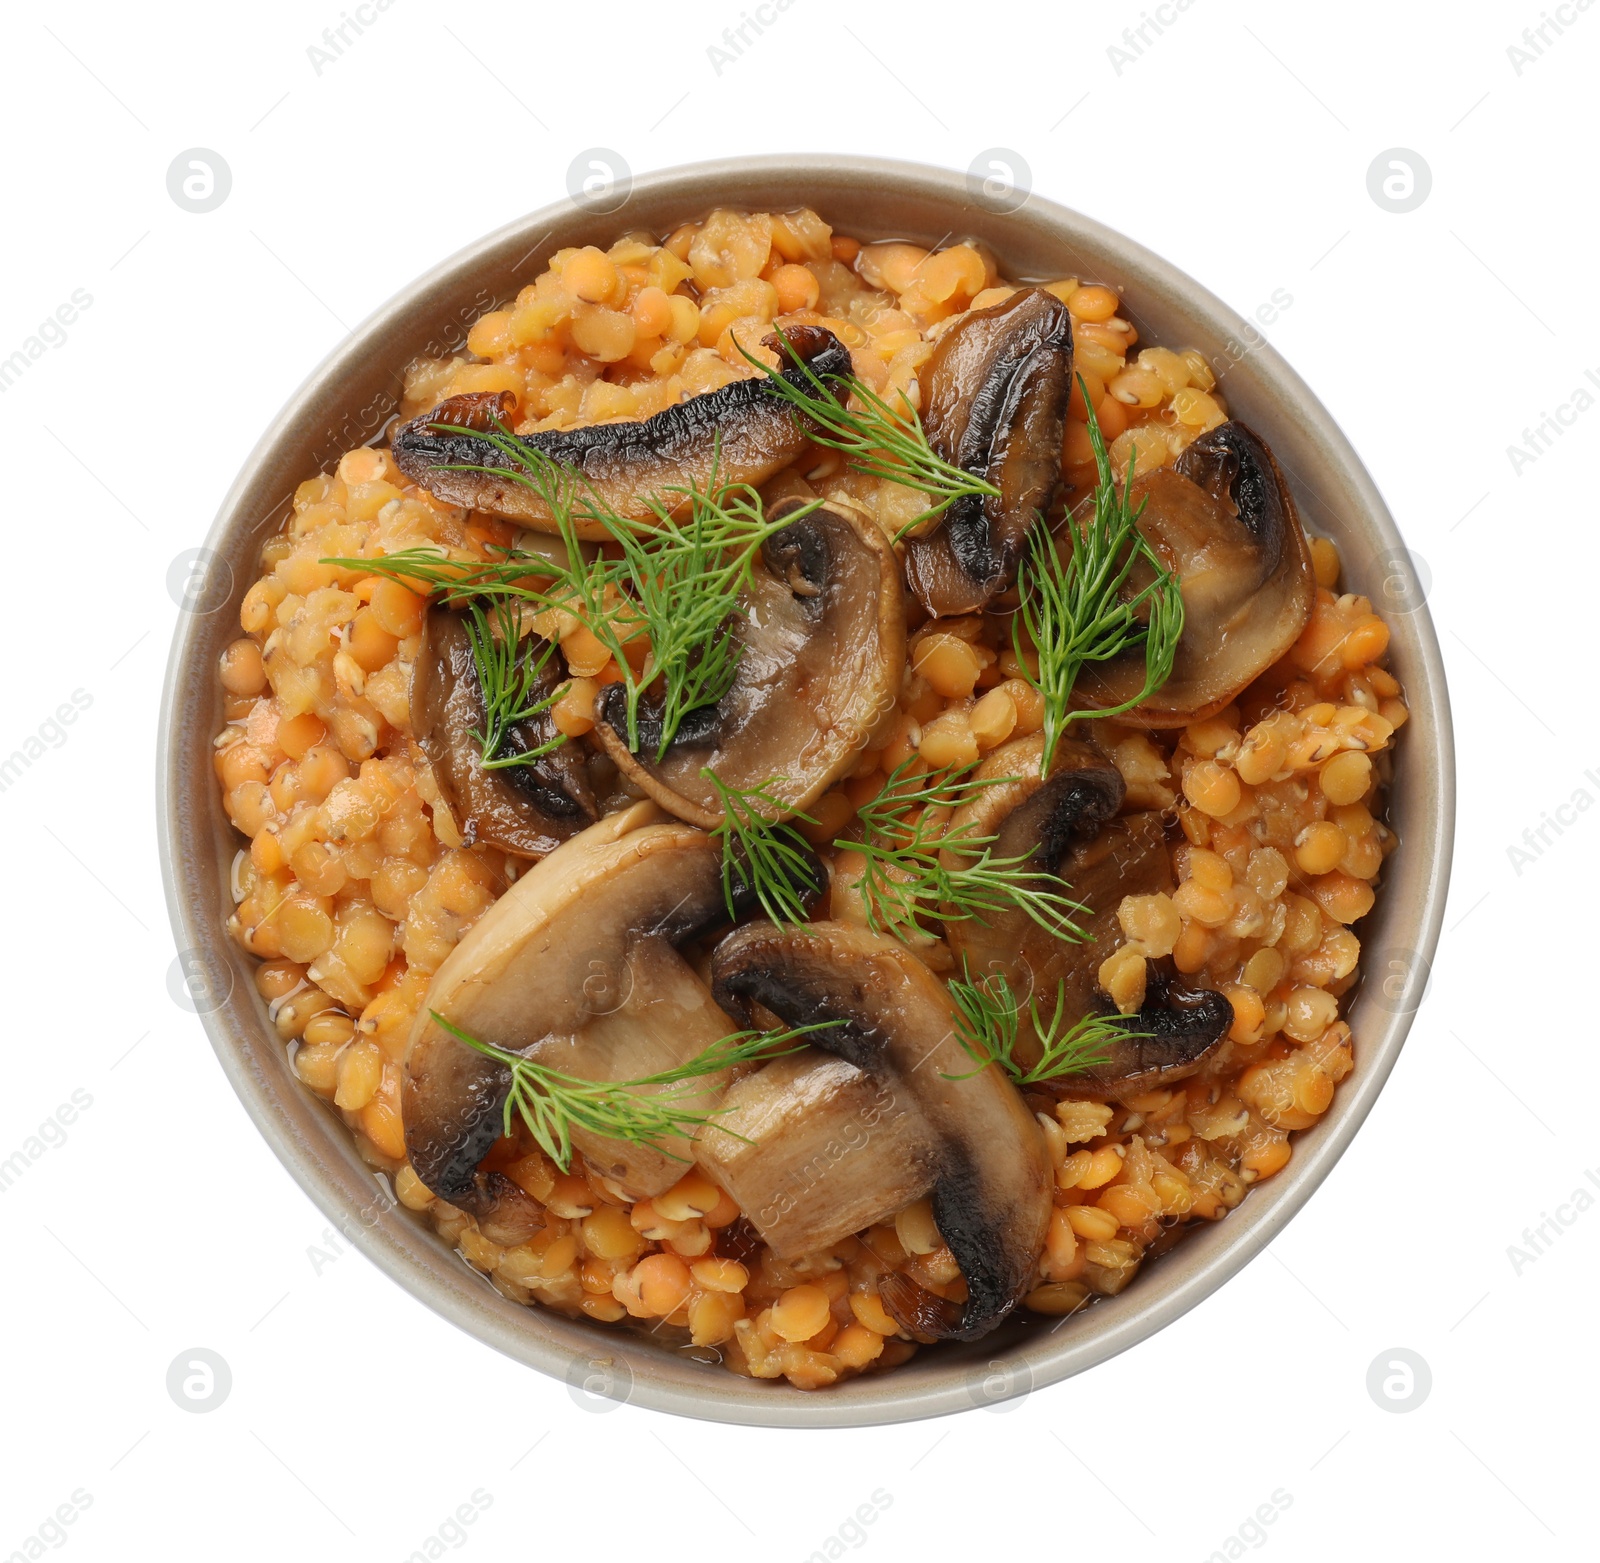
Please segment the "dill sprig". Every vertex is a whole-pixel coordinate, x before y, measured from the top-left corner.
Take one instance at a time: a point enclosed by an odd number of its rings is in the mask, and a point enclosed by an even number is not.
[[[437,592],[445,606],[465,607],[466,630],[484,706],[484,726],[472,732],[480,745],[480,764],[487,770],[530,764],[565,742],[563,734],[531,749],[506,749],[508,729],[550,709],[569,687],[565,682],[543,698],[534,693],[556,647],[550,642],[535,657],[524,654],[520,608],[538,611],[551,605],[551,595],[546,589],[527,585],[533,575],[553,581],[563,578],[562,568],[542,555],[505,550],[504,558],[488,561],[454,559],[435,548],[421,545],[372,559],[333,558],[322,561],[350,569],[357,569]]]
[[[698,1094],[694,1082],[733,1066],[764,1061],[799,1050],[810,1033],[839,1022],[828,1021],[771,1033],[744,1030],[729,1035],[681,1065],[640,1078],[617,1082],[598,1082],[574,1076],[475,1037],[452,1024],[436,1011],[430,1011],[434,1021],[456,1040],[508,1068],[512,1079],[504,1108],[503,1132],[509,1137],[515,1119],[520,1117],[533,1139],[563,1172],[570,1170],[573,1155],[572,1134],[575,1129],[660,1149],[675,1160],[687,1160],[657,1142],[676,1137],[691,1137],[726,1109],[700,1112],[686,1104]],[[650,1086],[668,1089],[639,1094]]]
[[[659,733],[656,758],[663,758],[687,712],[721,699],[733,685],[743,647],[732,631],[740,594],[749,581],[757,548],[792,517],[768,523],[758,494],[749,485],[717,485],[715,457],[708,489],[671,485],[647,501],[657,519],[646,533],[619,515],[580,474],[520,441],[497,419],[491,431],[468,431],[446,424],[432,425],[440,433],[473,433],[509,460],[506,468],[459,462],[447,469],[503,476],[536,492],[555,518],[570,562],[557,576],[554,604],[576,614],[610,653],[625,682],[627,739],[633,753],[641,747],[640,718],[646,692],[658,682]],[[585,559],[575,528],[580,518],[600,523],[620,551],[620,559]],[[642,632],[651,649],[636,674],[626,653],[626,644]],[[673,500],[687,500],[687,520],[676,519]]]
[[[1087,422],[1098,473],[1092,514],[1083,527],[1071,530],[1071,547],[1063,553],[1045,525],[1033,527],[1018,570],[1019,610],[1013,621],[1013,644],[1025,678],[1044,698],[1042,774],[1047,775],[1061,737],[1074,720],[1116,715],[1133,708],[1158,690],[1170,677],[1185,617],[1179,577],[1164,565],[1137,526],[1145,502],[1130,506],[1128,495],[1134,475],[1134,455],[1131,451],[1126,479],[1119,489],[1092,405]],[[1071,709],[1072,690],[1084,669],[1142,644],[1145,652],[1146,681],[1138,695],[1116,706],[1087,710]],[[1124,597],[1124,587],[1140,560],[1148,564],[1152,579],[1138,591]],[[1038,674],[1029,670],[1022,631],[1037,658]]]
[[[918,490],[933,503],[899,530],[896,539],[942,513],[954,502],[967,496],[998,497],[1000,492],[994,484],[939,456],[931,447],[919,415],[902,390],[898,409],[852,373],[821,377],[797,351],[782,330],[776,327],[782,348],[804,383],[797,383],[780,369],[770,367],[738,343],[742,356],[768,376],[768,388],[785,400],[812,425],[805,431],[814,442],[840,451],[855,470]],[[847,393],[844,406],[830,390],[829,380]]]
[[[754,789],[726,785],[709,766],[700,773],[714,788],[725,817],[710,833],[720,846],[724,897],[730,916],[737,916],[736,897],[740,888],[750,888],[768,919],[778,925],[800,926],[808,920],[802,889],[812,878],[814,859],[807,841],[791,823],[778,821],[779,814],[815,824],[810,814],[789,811],[788,805],[770,790],[787,782],[787,777],[774,777]]]
[[[565,577],[567,568],[542,555],[510,549],[502,550],[502,557],[492,560],[455,559],[436,546],[420,545],[371,558],[325,557],[321,562],[352,570],[379,575],[436,593],[445,605],[455,607],[475,601],[526,603],[539,607],[549,605],[551,588],[529,586],[529,577],[542,576],[552,584]]]
[[[979,1066],[974,1071],[945,1078],[966,1079],[996,1063],[1017,1086],[1024,1087],[1083,1072],[1107,1062],[1115,1042],[1151,1035],[1133,1030],[1119,1018],[1096,1013],[1087,1014],[1069,1026],[1065,1024],[1066,990],[1059,986],[1054,1011],[1048,1020],[1041,1013],[1036,995],[1029,998],[1027,1008],[1041,1056],[1032,1067],[1023,1067],[1014,1056],[1021,1028],[1022,1006],[1005,973],[997,971],[975,981],[964,965],[962,977],[951,979],[947,987],[958,1009],[957,1038]]]
[[[949,827],[950,814],[975,800],[985,788],[1016,779],[1012,777],[979,777],[973,774],[975,763],[950,772],[920,774],[915,756],[902,763],[858,814],[860,839],[839,838],[834,847],[859,853],[866,861],[859,888],[869,926],[876,932],[915,931],[927,921],[957,922],[1018,909],[1049,934],[1079,942],[1087,937],[1073,919],[1086,909],[1063,892],[1060,880],[1032,865],[1028,855],[998,856],[994,853],[995,834],[978,834],[971,823]]]
[[[747,484],[716,488],[714,473],[711,492],[688,488],[665,490],[688,499],[688,518],[679,522],[657,496],[651,501],[659,516],[654,530],[644,535],[626,525],[612,529],[622,552],[628,603],[637,612],[651,649],[636,679],[623,658],[619,660],[627,686],[630,748],[636,749],[640,704],[646,690],[659,679],[660,738],[656,758],[662,758],[687,713],[723,699],[735,681],[743,647],[734,630],[741,615],[740,597],[751,584],[756,553],[770,536],[817,508],[820,500],[770,521],[758,492]]]
[[[758,492],[747,484],[718,485],[714,468],[707,488],[671,485],[649,499],[655,522],[643,528],[621,516],[574,470],[519,441],[499,421],[490,432],[437,423],[434,430],[479,438],[508,459],[507,468],[458,463],[445,469],[486,473],[516,482],[538,494],[553,517],[566,555],[565,562],[512,548],[490,561],[460,561],[423,547],[368,560],[338,559],[329,562],[427,586],[453,606],[477,600],[510,601],[570,613],[588,628],[614,660],[625,684],[627,747],[638,753],[647,698],[656,735],[656,758],[663,758],[689,711],[720,701],[734,683],[743,647],[735,632],[757,553],[766,539],[817,507],[818,502],[769,520]],[[614,557],[584,548],[576,528],[579,520],[601,524],[615,547]],[[641,635],[650,652],[636,670],[627,649]]]
[[[481,692],[484,715],[483,726],[473,732],[481,747],[480,762],[485,770],[502,769],[531,764],[566,742],[563,734],[527,749],[508,748],[509,730],[548,711],[570,687],[565,682],[543,697],[536,692],[555,648],[549,641],[536,655],[520,639],[520,619],[514,603],[501,599],[489,610],[479,601],[468,604],[466,628]]]

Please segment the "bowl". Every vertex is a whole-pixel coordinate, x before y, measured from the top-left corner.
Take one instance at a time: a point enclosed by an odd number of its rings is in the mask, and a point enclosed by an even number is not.
[[[765,1426],[867,1426],[983,1407],[1057,1382],[1130,1348],[1191,1309],[1260,1253],[1310,1197],[1355,1136],[1396,1060],[1425,987],[1445,902],[1453,827],[1453,747],[1444,673],[1435,634],[1401,537],[1378,491],[1328,411],[1251,325],[1175,268],[1124,236],[1041,197],[987,187],[960,173],[873,158],[812,155],[719,160],[640,177],[608,212],[567,201],[519,220],[441,263],[355,329],[298,390],[249,456],[192,565],[165,681],[158,764],[162,864],[169,911],[189,992],[227,1077],[272,1149],[325,1215],[400,1286],[483,1343],[560,1380],[589,1405],[617,1399],[692,1418]],[[512,297],[559,247],[610,241],[630,228],[661,232],[723,203],[761,211],[812,205],[838,229],[864,239],[901,238],[931,244],[952,233],[986,239],[1014,277],[1076,275],[1118,285],[1142,339],[1203,350],[1221,375],[1232,412],[1262,432],[1287,475],[1308,525],[1339,542],[1349,585],[1371,597],[1392,627],[1391,658],[1414,712],[1400,743],[1389,807],[1401,844],[1388,865],[1375,909],[1361,925],[1364,982],[1351,1007],[1356,1063],[1320,1122],[1298,1135],[1292,1162],[1221,1221],[1201,1228],[1142,1269],[1130,1287],[1065,1323],[1014,1318],[982,1342],[927,1350],[902,1367],[812,1392],[731,1375],[704,1349],[684,1348],[502,1299],[361,1161],[344,1126],[295,1079],[252,980],[253,962],[223,932],[237,839],[223,810],[210,759],[222,712],[216,656],[237,633],[240,598],[255,576],[258,546],[283,520],[296,484],[382,431],[396,411],[400,368],[416,354],[460,348],[472,318]]]

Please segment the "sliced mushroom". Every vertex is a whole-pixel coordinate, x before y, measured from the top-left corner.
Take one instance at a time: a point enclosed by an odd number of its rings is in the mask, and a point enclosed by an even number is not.
[[[464,841],[485,843],[522,857],[541,858],[591,824],[600,813],[586,772],[583,748],[568,742],[525,764],[486,769],[482,762],[483,698],[464,616],[437,604],[427,612],[423,644],[412,672],[411,711],[413,731],[430,763],[441,794]],[[504,754],[529,753],[559,735],[548,712],[509,727],[500,750]],[[532,689],[538,698],[551,694],[560,682],[559,660],[551,655]],[[551,650],[546,641],[529,634],[521,643],[520,657],[534,660]]]
[[[1080,942],[1054,937],[1017,909],[947,924],[946,939],[973,977],[1002,973],[1023,1002],[1014,1057],[1026,1068],[1038,1062],[1041,1054],[1029,1001],[1036,1000],[1043,1019],[1053,1020],[1059,997],[1064,1027],[1092,1013],[1113,1013],[1098,984],[1098,968],[1124,941],[1117,913],[1124,896],[1170,892],[1174,885],[1163,819],[1157,810],[1114,817],[1124,792],[1121,776],[1095,748],[1069,739],[1060,744],[1048,778],[1039,779],[1043,739],[1036,734],[996,749],[976,775],[1014,778],[983,789],[972,804],[953,815],[950,828],[996,836],[995,855],[1019,857],[1062,881],[1063,892],[1083,908],[1074,920],[1086,939]],[[1113,1045],[1106,1063],[1049,1088],[1062,1095],[1137,1095],[1158,1070],[1166,1082],[1194,1073],[1232,1025],[1232,1008],[1221,994],[1184,988],[1160,965],[1153,968],[1145,1005],[1126,1021],[1130,1032],[1154,1032],[1151,1038],[1130,1037]]]
[[[764,373],[694,397],[644,420],[609,422],[513,437],[520,446],[579,472],[597,501],[626,519],[647,523],[657,519],[652,498],[671,511],[687,504],[687,498],[668,489],[749,483],[756,486],[803,454],[809,442],[805,425],[786,400],[768,389]],[[505,450],[481,437],[511,416],[516,402],[508,392],[456,396],[398,428],[392,442],[393,459],[407,476],[447,502],[506,517],[541,531],[557,530],[550,508],[536,491],[501,474],[516,470]],[[785,333],[796,354],[818,378],[848,374],[851,353],[828,329],[798,325]],[[599,521],[575,517],[579,537],[602,542],[611,535]],[[798,385],[809,385],[801,368],[786,360],[783,377]],[[763,344],[782,353],[782,344],[775,334]],[[475,432],[442,433],[439,424]]]
[[[933,1217],[967,1284],[965,1304],[919,1311],[919,1331],[971,1340],[989,1331],[1010,1311],[1031,1279],[1049,1219],[1051,1176],[1041,1132],[1017,1093],[993,1065],[974,1074],[972,1060],[955,1037],[955,1008],[944,985],[901,944],[858,927],[824,920],[790,932],[759,922],[736,929],[718,945],[712,960],[712,992],[721,1007],[748,1020],[757,1004],[790,1025],[837,1022],[813,1035],[815,1044],[910,1100],[928,1128]],[[869,1155],[842,1159],[829,1171],[843,1203],[855,1179],[871,1178]],[[910,1308],[929,1295],[907,1279],[884,1293],[886,1305]]]
[[[482,1197],[479,1208],[479,1228],[486,1238],[504,1246],[515,1246],[528,1241],[545,1226],[544,1209],[540,1204],[502,1172],[494,1171],[481,1176]]]
[[[921,380],[925,389],[924,426],[935,452],[1000,489],[998,497],[969,496],[951,504],[935,531],[907,543],[904,568],[912,592],[932,616],[952,616],[979,611],[1012,585],[1027,534],[1050,509],[1060,480],[1062,446],[1071,388],[1073,353],[1071,316],[1062,302],[1041,289],[1022,289],[993,307],[968,313],[940,338]]]
[[[726,788],[765,788],[790,813],[805,809],[847,769],[884,721],[894,714],[905,661],[905,619],[898,563],[879,526],[853,508],[841,504],[804,513],[766,540],[734,630],[742,650],[734,683],[722,700],[689,713],[660,759],[660,709],[642,709],[638,754],[628,750],[625,691],[619,683],[603,691],[596,731],[607,752],[626,776],[674,815],[710,829],[724,818],[717,792],[701,772],[709,767]],[[787,499],[773,508],[774,520],[798,510],[801,502]]]
[[[1126,1017],[1127,1036],[1111,1045],[1104,1061],[1075,1076],[1066,1076],[1045,1085],[1046,1092],[1057,1096],[1128,1099],[1157,1088],[1169,1086],[1193,1075],[1220,1043],[1233,1023],[1232,1003],[1218,991],[1188,987],[1179,981],[1163,963],[1157,963],[1151,972],[1145,1001],[1137,1013]]]
[[[1123,804],[1127,787],[1118,769],[1096,746],[1069,737],[1059,740],[1046,778],[1041,776],[1045,740],[1041,732],[1008,743],[991,752],[973,775],[973,801],[954,813],[947,828],[952,834],[969,837],[995,837],[992,851],[998,859],[1023,859],[1042,872],[1054,872],[1057,862],[1077,846],[1092,841]]]
[[[930,1191],[938,1169],[938,1146],[928,1122],[906,1090],[885,1074],[872,1075],[841,1058],[811,1048],[777,1059],[732,1084],[721,1101],[716,1123],[697,1139],[696,1160],[739,1205],[762,1238],[780,1258],[816,1252],[893,1215]]]
[[[1242,423],[1228,422],[1195,440],[1170,468],[1157,468],[1134,480],[1129,502],[1144,505],[1138,526],[1164,564],[1180,574],[1186,621],[1170,679],[1122,720],[1157,728],[1183,725],[1220,711],[1296,642],[1310,615],[1316,583],[1305,535],[1287,485],[1267,446]],[[1093,707],[1109,707],[1137,697],[1145,678],[1143,650],[1135,649],[1085,671],[1078,680],[1076,697]],[[1139,590],[1151,578],[1145,565],[1130,576],[1130,589]]]
[[[988,755],[975,773],[975,800],[953,814],[948,827],[953,834],[995,838],[992,850],[997,859],[1016,859],[1033,871],[1059,877],[1062,891],[1083,908],[1072,919],[1086,938],[1081,942],[1055,937],[1017,908],[948,923],[946,941],[975,978],[990,973],[1003,973],[1018,994],[1050,994],[1047,1013],[1052,1013],[1057,985],[1064,983],[1071,1014],[1087,1013],[1096,998],[1096,968],[1121,940],[1115,912],[1123,895],[1172,888],[1161,818],[1153,813],[1115,820],[1127,789],[1117,768],[1093,746],[1067,737],[1059,742],[1048,778],[1040,778],[1044,736],[1037,734],[1005,744]],[[1025,1012],[1017,1048],[1018,1062],[1030,1067],[1038,1060],[1037,1043]]]
[[[676,946],[726,918],[717,847],[703,832],[661,819],[653,803],[609,815],[532,868],[486,912],[436,972],[413,1031],[402,1100],[408,1157],[419,1178],[441,1198],[480,1217],[503,1214],[502,1192],[478,1166],[502,1130],[509,1068],[460,1042],[432,1019],[433,1012],[472,1036],[584,1079],[633,1080],[686,1062],[735,1030]],[[687,1141],[657,1149],[578,1131],[572,1140],[589,1165],[638,1199],[662,1192],[680,1177],[692,1149]],[[701,1112],[728,1083],[726,1071],[709,1076],[684,1105]]]

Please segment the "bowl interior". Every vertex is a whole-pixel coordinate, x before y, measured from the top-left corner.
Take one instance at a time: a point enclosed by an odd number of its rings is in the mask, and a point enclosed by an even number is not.
[[[356,329],[302,387],[254,450],[217,516],[171,651],[161,727],[163,866],[176,941],[194,973],[205,1025],[225,1071],[269,1143],[319,1206],[379,1265],[426,1303],[499,1351],[569,1382],[575,1393],[607,1395],[679,1414],[760,1425],[872,1425],[985,1405],[1065,1377],[1113,1356],[1191,1308],[1252,1258],[1306,1200],[1354,1135],[1394,1062],[1423,989],[1443,910],[1453,819],[1453,756],[1446,690],[1436,640],[1392,517],[1335,423],[1284,361],[1228,306],[1132,241],[1035,195],[1009,213],[984,205],[960,174],[880,160],[813,156],[722,161],[640,178],[622,208],[601,214],[564,203],[520,220],[442,264]],[[240,598],[256,576],[259,544],[281,524],[296,484],[382,432],[397,409],[401,369],[413,356],[462,350],[470,321],[530,283],[554,250],[641,229],[661,233],[720,204],[761,211],[813,206],[837,229],[864,239],[905,238],[932,245],[952,234],[985,239],[1013,277],[1076,276],[1117,285],[1144,342],[1201,349],[1217,368],[1232,411],[1264,436],[1288,477],[1307,524],[1340,544],[1348,587],[1369,594],[1392,626],[1391,661],[1415,713],[1401,741],[1389,808],[1402,845],[1389,864],[1375,910],[1359,927],[1368,982],[1352,1004],[1356,1067],[1317,1126],[1296,1136],[1294,1160],[1221,1222],[1199,1229],[1142,1271],[1125,1292],[1065,1321],[1013,1320],[982,1342],[924,1352],[903,1368],[810,1393],[730,1375],[709,1356],[504,1300],[419,1219],[396,1204],[385,1180],[360,1160],[343,1126],[296,1082],[252,982],[253,963],[222,931],[238,841],[224,813],[209,760],[222,717],[215,658],[237,631]]]

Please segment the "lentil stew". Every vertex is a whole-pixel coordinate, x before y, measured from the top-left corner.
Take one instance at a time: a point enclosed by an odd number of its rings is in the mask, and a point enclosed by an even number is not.
[[[717,1351],[733,1371],[810,1388],[893,1367],[942,1336],[978,1334],[1011,1309],[1062,1317],[1120,1291],[1192,1222],[1219,1219],[1291,1160],[1294,1136],[1328,1109],[1355,1045],[1339,1002],[1359,978],[1358,923],[1396,841],[1382,819],[1393,735],[1408,717],[1402,690],[1383,664],[1389,632],[1366,598],[1340,592],[1337,550],[1290,523],[1274,558],[1304,548],[1287,646],[1199,708],[1080,716],[1041,769],[1050,706],[1036,650],[1016,635],[1019,566],[1038,511],[1067,546],[1103,484],[1095,434],[1113,473],[1163,514],[1247,510],[1236,489],[1205,487],[1237,426],[1202,354],[1141,344],[1113,289],[1078,277],[1014,284],[982,245],[856,244],[812,213],[719,212],[667,235],[563,252],[511,303],[476,320],[464,355],[410,364],[400,418],[412,429],[475,397],[516,440],[665,419],[784,366],[783,338],[824,331],[846,350],[856,386],[923,411],[937,455],[985,483],[930,519],[928,491],[852,464],[850,453],[810,436],[772,470],[748,469],[767,519],[817,506],[763,543],[752,624],[794,633],[780,643],[743,631],[741,668],[790,667],[812,604],[852,580],[850,629],[868,705],[827,705],[817,678],[784,690],[778,716],[803,735],[849,735],[791,796],[770,746],[745,779],[772,782],[756,823],[789,826],[816,873],[794,886],[811,944],[775,937],[760,905],[720,906],[715,795],[674,802],[703,768],[725,778],[761,711],[759,678],[720,726],[688,712],[690,766],[631,737],[612,713],[644,679],[651,642],[558,607],[520,617],[499,642],[543,647],[545,741],[581,765],[593,803],[533,851],[503,843],[451,787],[417,723],[416,682],[442,596],[379,566],[412,549],[460,566],[571,550],[527,514],[466,507],[396,445],[361,446],[300,487],[289,524],[268,542],[219,672],[227,703],[215,761],[230,818],[245,837],[229,933],[261,962],[256,980],[301,1081],[343,1117],[364,1157],[507,1297],[614,1324],[634,1322]],[[580,1134],[564,1163],[516,1116],[489,1119],[467,1182],[447,1201],[415,1166],[419,1058],[442,1050],[436,1030],[467,969],[505,973],[648,847],[704,912],[669,936],[641,929],[615,970],[650,971],[652,999],[710,1023],[629,1055],[608,1035],[613,1081],[650,1078],[745,1022],[757,1033],[822,1019],[874,1045],[809,1034],[805,1049],[694,1077],[707,1122],[672,1153]],[[997,839],[1049,804],[1054,824],[1092,772],[1105,805],[1028,836],[1030,873],[1082,898],[1085,944],[993,903],[968,916],[890,915],[864,823],[898,776],[921,788],[985,774],[985,790],[938,794],[896,820],[951,843],[964,807]],[[1125,1016],[1136,1040],[1209,993],[1219,1024],[1179,1061],[1122,1072],[1079,1068],[1019,1085],[1048,1051],[1027,1005],[1047,960],[995,967],[1044,941],[1057,991],[1056,946],[1071,952],[1085,1015]],[[963,1034],[948,994],[994,973],[1010,978],[1018,1071],[953,1054],[934,1087],[897,1063],[901,1048]],[[1022,298],[1034,305],[1033,370],[1004,380],[993,425],[952,427],[929,403],[937,356],[985,392],[1004,353],[957,350]],[[1006,546],[930,562],[927,591],[904,589],[906,556],[934,553],[961,525]],[[592,945],[567,947],[585,1020],[646,1014],[630,997],[583,990]],[[566,1011],[547,1022],[568,1052],[539,1053],[546,1036],[514,1040],[581,1077],[588,1062]],[[1009,1124],[1005,1165],[974,1151],[976,1121]],[[851,1010],[825,978],[854,971],[880,1007]],[[981,971],[962,964],[982,929],[1001,933]],[[1183,555],[1157,532],[1151,548],[1183,580]],[[1005,458],[1020,449],[1035,462],[1027,484]],[[1089,905],[1106,854],[1118,869]]]

